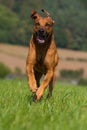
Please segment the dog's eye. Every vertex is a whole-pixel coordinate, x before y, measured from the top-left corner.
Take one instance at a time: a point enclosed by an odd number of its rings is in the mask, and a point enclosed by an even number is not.
[[[40,26],[40,23],[38,22],[34,24],[36,25],[34,26]]]
[[[47,23],[44,25],[47,27],[51,27],[51,24]]]

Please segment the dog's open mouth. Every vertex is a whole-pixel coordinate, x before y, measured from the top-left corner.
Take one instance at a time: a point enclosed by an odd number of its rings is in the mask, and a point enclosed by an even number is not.
[[[45,43],[45,41],[44,37],[38,36],[37,35],[37,39],[38,43]]]
[[[48,37],[48,35],[45,31],[45,33],[38,33],[37,31],[36,35],[36,39],[39,44],[43,44],[47,41]]]

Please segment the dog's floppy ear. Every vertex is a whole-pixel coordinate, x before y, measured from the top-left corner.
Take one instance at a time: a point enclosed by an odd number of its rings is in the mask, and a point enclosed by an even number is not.
[[[35,10],[32,10],[31,14],[31,18],[35,20],[36,19],[40,16],[39,15]]]
[[[53,21],[50,15],[46,10],[42,9],[41,11],[45,13],[47,17],[49,17],[52,21],[53,25],[55,23],[54,19]]]

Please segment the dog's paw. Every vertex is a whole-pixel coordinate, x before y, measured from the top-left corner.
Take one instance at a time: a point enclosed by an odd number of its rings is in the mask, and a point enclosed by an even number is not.
[[[35,99],[36,101],[40,100],[43,95],[44,91],[44,89],[40,87],[39,87],[37,91],[36,90]]]
[[[37,97],[35,92],[33,96],[33,101],[36,102],[37,102]]]

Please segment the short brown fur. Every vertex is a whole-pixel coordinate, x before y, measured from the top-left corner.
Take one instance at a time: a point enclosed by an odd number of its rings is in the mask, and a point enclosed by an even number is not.
[[[28,54],[26,63],[26,67],[28,78],[29,87],[31,91],[35,94],[34,96],[34,100],[36,101],[40,99],[43,96],[44,92],[48,85],[49,85],[49,90],[48,94],[47,98],[48,97],[52,96],[53,85],[54,79],[54,74],[55,68],[58,63],[59,60],[56,45],[54,40],[53,29],[53,24],[54,22],[50,16],[43,17],[39,15],[36,11],[32,11],[32,12],[31,16],[34,21],[34,30],[30,41]],[[45,31],[47,35],[48,36],[44,43],[40,45],[37,40],[36,37],[36,32],[41,29],[43,29],[44,33]],[[43,80],[41,84],[40,85],[40,80],[43,74],[45,75]]]

